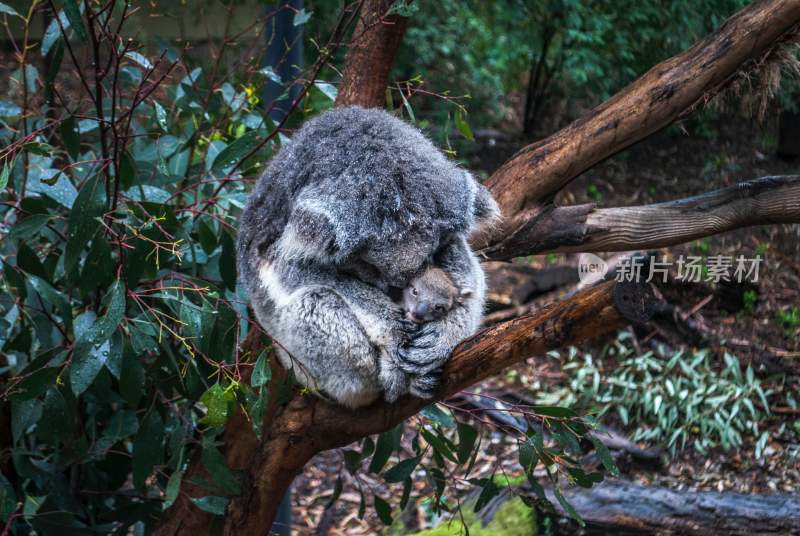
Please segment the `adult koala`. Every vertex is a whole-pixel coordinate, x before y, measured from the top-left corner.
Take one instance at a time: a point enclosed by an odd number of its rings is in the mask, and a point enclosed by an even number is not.
[[[294,369],[298,381],[350,408],[364,407],[382,394],[390,402],[407,392],[429,398],[437,386],[441,368],[456,345],[478,329],[484,303],[485,277],[466,240],[477,226],[497,218],[498,208],[488,192],[466,172],[447,160],[421,132],[383,111],[355,107],[330,110],[307,123],[273,159],[259,180],[242,215],[237,246],[240,279],[247,286],[258,321],[275,340],[282,365]],[[401,288],[428,262],[445,268],[459,289],[471,291],[464,301],[441,320],[424,324],[422,329],[407,321],[388,293]]]

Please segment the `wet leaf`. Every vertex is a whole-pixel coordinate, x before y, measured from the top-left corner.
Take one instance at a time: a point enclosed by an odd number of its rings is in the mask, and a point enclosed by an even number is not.
[[[105,315],[99,319],[77,339],[73,352],[73,360],[70,370],[70,381],[73,391],[76,395],[81,393],[89,387],[110,356],[110,339],[123,317],[125,310],[125,301],[124,288],[120,281],[116,281],[109,292],[109,304]]]
[[[224,497],[214,496],[204,496],[206,497],[195,498],[191,498],[192,502],[199,508],[204,511],[217,515],[224,515],[228,503],[228,499]]]
[[[151,410],[143,420],[138,433],[133,443],[133,484],[140,489],[144,489],[145,481],[152,471],[154,466],[161,463],[163,456],[164,428],[161,417],[156,410]]]
[[[106,193],[101,175],[97,175],[85,182],[73,204],[68,221],[68,233],[64,259],[65,271],[69,272],[76,267],[81,253],[100,227],[99,219],[103,216],[106,209]]]
[[[64,0],[64,11],[71,26],[75,31],[79,38],[84,41],[88,40],[88,35],[82,19],[81,11],[76,0]]]

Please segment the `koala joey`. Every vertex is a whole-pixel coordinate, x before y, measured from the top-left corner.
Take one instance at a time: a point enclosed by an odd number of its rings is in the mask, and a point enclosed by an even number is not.
[[[485,285],[483,271],[467,243],[471,231],[498,218],[498,207],[486,189],[448,159],[417,129],[381,110],[353,107],[330,110],[307,122],[269,163],[249,198],[241,218],[237,241],[237,260],[240,279],[248,291],[258,321],[275,342],[279,359],[306,386],[350,408],[365,406],[381,396],[390,402],[407,393],[430,398],[438,385],[440,371],[455,346],[478,329],[484,303]],[[443,268],[458,288],[472,289],[470,294],[440,318],[420,325],[408,320],[401,306],[391,299],[427,264]]]
[[[472,290],[467,288],[459,289],[447,273],[443,269],[429,264],[421,273],[414,277],[407,287],[403,290],[402,305],[407,318],[416,323],[423,323],[441,319],[455,306],[461,304],[472,294]]]

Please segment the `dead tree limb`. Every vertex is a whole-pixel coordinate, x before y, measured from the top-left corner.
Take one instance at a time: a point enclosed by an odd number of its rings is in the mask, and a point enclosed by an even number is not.
[[[565,490],[564,495],[585,521],[591,534],[599,530],[605,533],[665,534],[706,535],[797,534],[800,529],[800,500],[795,494],[748,494],[733,492],[681,491],[614,481],[606,481],[590,489],[574,488]]]
[[[408,21],[407,17],[387,14],[395,0],[366,0],[362,6],[361,13],[345,62],[342,80],[336,102],[336,106],[358,105],[364,107],[382,107],[386,101],[386,91],[390,72],[396,52],[402,40]]]
[[[504,239],[478,252],[482,256],[497,260],[552,251],[565,252],[584,252],[623,251],[665,247],[747,226],[786,223],[800,223],[800,176],[771,176],[741,183],[735,186],[679,200],[649,205],[597,209],[592,204],[562,207],[548,205],[535,217],[525,223]]]
[[[505,224],[472,241],[481,250],[549,209],[546,202],[572,180],[602,160],[662,129],[691,112],[725,86],[751,61],[759,59],[794,31],[800,21],[800,0],[771,0],[755,2],[734,15],[719,29],[686,51],[657,65],[641,77],[580,119],[550,137],[523,148],[488,179],[486,183],[499,203],[506,220]]]

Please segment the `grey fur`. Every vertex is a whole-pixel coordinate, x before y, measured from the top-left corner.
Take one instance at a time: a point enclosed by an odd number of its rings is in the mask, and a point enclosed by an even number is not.
[[[353,107],[329,111],[308,122],[273,159],[258,182],[241,217],[237,248],[240,279],[248,288],[257,319],[282,348],[277,352],[284,366],[293,367],[299,381],[354,409],[374,401],[381,393],[391,402],[407,392],[424,397],[431,396],[437,387],[440,370],[455,346],[478,328],[484,302],[485,285],[483,272],[467,244],[467,236],[479,225],[497,218],[497,207],[489,193],[466,172],[449,161],[418,130],[384,112]],[[459,288],[471,288],[472,294],[443,318],[420,327],[404,319],[402,309],[388,297],[392,288],[402,289],[423,266],[430,263],[444,268]]]

